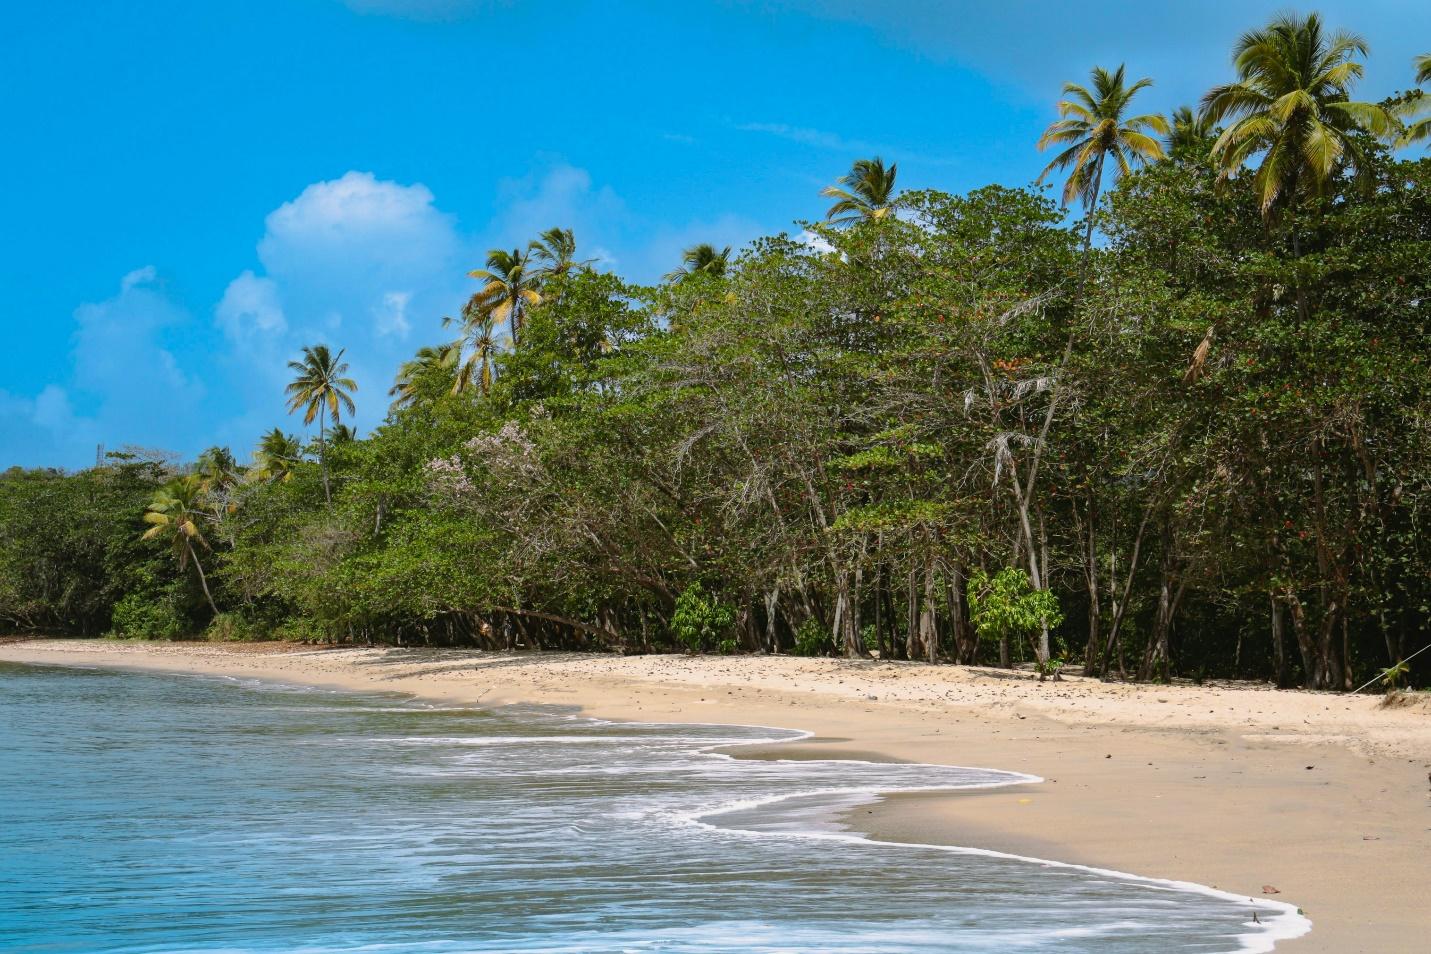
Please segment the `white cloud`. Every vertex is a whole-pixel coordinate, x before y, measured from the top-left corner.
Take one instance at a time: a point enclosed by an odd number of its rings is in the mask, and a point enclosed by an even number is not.
[[[77,420],[67,392],[64,388],[52,384],[46,386],[34,400],[28,404],[29,415],[36,424],[57,433],[73,427]]]
[[[654,281],[679,264],[684,248],[702,242],[739,247],[766,231],[758,222],[739,215],[724,215],[709,219],[677,223],[654,221],[634,210],[610,186],[597,186],[587,170],[558,162],[537,173],[503,181],[498,190],[499,213],[484,234],[487,240],[481,247],[522,247],[540,232],[554,226],[573,229],[578,243],[578,257],[596,260],[596,267],[614,271],[619,265],[624,276],[635,281]]]
[[[120,285],[121,292],[127,292],[136,287],[156,282],[158,274],[155,266],[149,265],[132,271],[122,277]]]
[[[821,254],[828,254],[835,251],[835,247],[824,237],[807,229],[802,229],[798,237],[801,244],[814,251]]]
[[[738,131],[762,133],[804,144],[837,151],[862,153],[879,151],[877,147],[860,140],[849,140],[835,133],[804,127],[797,127],[779,123],[747,123],[736,126]]]
[[[107,406],[143,407],[158,399],[192,401],[203,394],[203,386],[184,372],[165,343],[167,334],[188,324],[189,315],[166,295],[152,266],[133,271],[121,278],[119,295],[101,302],[83,304],[74,312],[78,327],[74,337],[74,378],[76,388],[100,396]]]
[[[388,292],[383,296],[383,300],[377,316],[376,329],[380,335],[394,335],[399,338],[406,338],[410,330],[410,326],[406,313],[407,306],[412,296],[406,292]]]
[[[699,242],[740,246],[767,229],[734,214],[683,223],[663,223],[634,212],[613,189],[596,184],[587,170],[555,162],[531,174],[498,183],[495,215],[477,235],[462,232],[424,184],[402,184],[357,171],[309,185],[267,215],[256,250],[257,265],[237,271],[213,307],[211,323],[197,326],[185,308],[171,298],[159,270],[149,265],[122,276],[114,297],[77,307],[71,369],[34,395],[0,394],[0,463],[88,465],[98,442],[171,448],[189,457],[210,443],[227,444],[242,458],[260,433],[276,425],[299,430],[283,405],[288,363],[303,346],[322,342],[343,350],[359,385],[357,425],[365,431],[384,416],[393,373],[418,345],[442,340],[441,317],[455,314],[475,286],[466,274],[492,247],[523,247],[542,230],[556,226],[575,230],[581,255],[636,280],[655,280],[679,263],[682,249]]]
[[[593,257],[597,251],[597,242],[626,234],[636,226],[635,218],[625,202],[609,187],[594,187],[589,171],[558,162],[540,172],[498,183],[497,205],[501,210],[486,231],[495,247],[522,247],[541,232],[553,227],[572,228],[579,242],[579,255],[583,258]],[[603,267],[610,267],[610,263],[602,261]]]
[[[293,281],[330,288],[347,288],[355,280],[369,286],[402,283],[430,276],[448,266],[460,247],[453,217],[436,209],[432,193],[422,184],[405,185],[376,178],[372,173],[351,171],[338,179],[308,185],[301,194],[266,216],[266,231],[258,246],[258,255],[268,275],[281,281]]]
[[[170,298],[153,266],[133,270],[120,279],[117,294],[107,299],[80,305],[73,314],[76,325],[68,370],[31,397],[0,393],[4,421],[0,428],[0,445],[7,457],[4,464],[49,464],[84,465],[92,462],[96,443],[113,445],[128,443],[159,447],[184,447],[203,434],[205,387],[198,377],[186,371],[176,354],[194,327],[187,312]]]
[[[285,420],[281,392],[287,376],[286,362],[297,356],[302,346],[323,342],[344,350],[358,384],[358,425],[371,428],[387,411],[385,394],[395,368],[414,348],[409,338],[436,339],[442,316],[455,313],[468,289],[465,274],[476,254],[458,230],[455,217],[440,210],[427,186],[380,179],[370,172],[351,171],[335,179],[312,183],[266,216],[264,233],[255,248],[262,269],[242,271],[229,285],[213,316],[234,347],[224,360],[231,369],[245,406],[244,427],[261,420],[265,428]],[[236,443],[250,438],[225,434]]]
[[[229,284],[216,310],[216,320],[227,336],[235,340],[245,340],[256,335],[282,335],[288,327],[279,296],[277,283],[269,278],[256,276],[252,270],[245,270]]]

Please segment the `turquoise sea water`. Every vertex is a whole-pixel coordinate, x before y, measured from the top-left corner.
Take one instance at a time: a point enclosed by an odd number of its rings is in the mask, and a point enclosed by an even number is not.
[[[362,696],[192,677],[0,664],[0,950],[8,952],[572,952],[1205,952],[1268,949],[1270,933],[1296,925],[1265,902],[1254,925],[1252,903],[1108,873],[981,854],[865,842],[833,825],[831,809],[867,800],[873,790],[995,784],[1014,777],[990,771],[871,763],[738,760],[708,749],[797,735],[775,729],[615,724],[541,711],[443,709],[383,696]]]

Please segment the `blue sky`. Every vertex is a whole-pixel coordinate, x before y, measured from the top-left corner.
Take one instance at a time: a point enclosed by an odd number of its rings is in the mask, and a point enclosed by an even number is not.
[[[697,240],[738,245],[822,213],[819,190],[861,156],[879,154],[900,164],[900,185],[961,191],[991,182],[1027,184],[1043,165],[1034,146],[1064,79],[1082,79],[1096,62],[1156,79],[1142,105],[1168,110],[1229,76],[1228,50],[1235,36],[1286,4],[1236,1],[1198,4],[816,0],[700,2],[452,0],[10,0],[0,11],[0,112],[5,122],[0,204],[7,242],[0,266],[6,347],[0,350],[0,465],[85,466],[99,444],[163,447],[189,456],[217,441],[245,458],[261,430],[301,427],[282,412],[283,365],[307,342],[346,347],[358,378],[359,428],[380,422],[394,367],[419,346],[441,339],[440,318],[458,308],[487,247],[520,244],[549,225],[573,227],[586,252],[633,279],[655,279]],[[1371,0],[1320,4],[1329,22],[1361,31],[1373,46],[1363,93],[1372,98],[1409,85],[1411,56],[1431,50],[1431,5]]]

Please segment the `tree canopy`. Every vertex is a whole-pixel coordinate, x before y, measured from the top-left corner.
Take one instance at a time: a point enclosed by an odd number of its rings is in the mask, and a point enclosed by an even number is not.
[[[1077,220],[1044,187],[894,192],[896,165],[861,159],[828,195],[839,200],[823,219],[734,250],[697,244],[660,285],[637,286],[581,257],[577,235],[561,227],[489,256],[478,287],[447,340],[426,345],[398,370],[385,422],[365,435],[331,433],[354,408],[342,353],[317,344],[294,363],[290,402],[320,433],[312,444],[274,428],[258,440],[249,464],[218,448],[191,464],[125,453],[79,473],[11,470],[0,476],[0,618],[15,630],[167,636],[198,632],[510,648],[810,652],[956,663],[1082,665],[1087,672],[1153,680],[1233,676],[1341,690],[1399,663],[1431,640],[1431,544],[1423,531],[1431,502],[1431,158],[1393,150],[1410,131],[1403,106],[1353,101],[1366,44],[1308,17],[1287,16],[1236,42],[1236,79],[1170,118],[1136,114],[1122,67],[1067,86],[1043,144],[1060,147],[1048,170],[1069,173],[1061,198],[1087,203]],[[1411,684],[1431,682],[1427,653],[1408,665]]]

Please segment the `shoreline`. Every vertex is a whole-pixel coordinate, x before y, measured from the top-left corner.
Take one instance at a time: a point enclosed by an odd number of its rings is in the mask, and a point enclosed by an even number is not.
[[[890,794],[844,814],[846,824],[869,840],[964,849],[1129,873],[1155,881],[1190,883],[1229,895],[1301,906],[1314,925],[1309,935],[1277,942],[1277,951],[1419,951],[1426,923],[1420,886],[1431,871],[1431,817],[1426,768],[1431,767],[1431,711],[1381,708],[1378,699],[1227,686],[1122,686],[1077,679],[1041,684],[1015,673],[904,663],[763,657],[606,656],[399,649],[313,649],[270,644],[163,644],[89,640],[36,640],[0,644],[0,661],[109,666],[253,678],[343,690],[399,692],[433,701],[473,705],[533,703],[573,706],[596,718],[759,725],[811,732],[810,738],[743,747],[738,757],[835,758],[984,766],[1046,779],[995,789]]]

